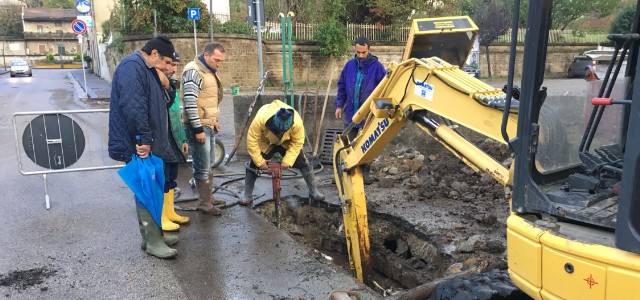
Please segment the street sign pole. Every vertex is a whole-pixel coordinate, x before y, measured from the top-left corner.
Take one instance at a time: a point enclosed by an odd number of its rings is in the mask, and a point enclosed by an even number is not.
[[[194,51],[195,55],[194,58],[198,56],[197,34],[197,28],[196,21],[201,19],[200,18],[200,13],[199,8],[188,8],[187,12],[188,14],[188,19],[193,21],[194,35]]]
[[[85,98],[88,98],[86,78],[85,61],[84,50],[83,43],[84,45],[83,38],[84,36],[87,32],[87,25],[84,21],[77,19],[73,21],[72,21],[71,25],[72,29],[78,36],[78,40],[81,47],[81,60],[83,68],[84,87],[85,93]],[[81,2],[83,1],[79,1],[77,2]]]
[[[196,26],[196,22],[195,20],[193,21],[194,27],[194,50],[195,54],[194,58],[198,56],[198,52],[197,39]]]
[[[154,37],[158,36],[157,35],[157,12],[155,8],[153,11],[154,15],[153,13],[154,19]]]
[[[256,13],[257,33],[258,52],[259,70],[259,82],[262,80],[263,68],[262,50],[261,29],[261,17],[260,0],[256,0],[255,4],[256,10],[255,8]]]
[[[212,43],[214,42],[213,33],[213,17],[212,0],[210,0],[209,3],[210,22],[210,42]]]
[[[87,85],[86,76],[85,61],[84,54],[83,39],[83,35],[79,35],[80,46],[81,50],[81,58],[83,70],[84,88],[85,94],[85,98],[89,98],[88,97],[87,89],[88,89]]]

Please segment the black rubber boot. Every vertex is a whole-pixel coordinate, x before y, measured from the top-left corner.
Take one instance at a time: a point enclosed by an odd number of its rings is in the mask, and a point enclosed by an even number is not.
[[[239,200],[239,204],[244,206],[248,206],[252,205],[253,199],[253,192],[256,180],[258,175],[253,171],[252,171],[248,169],[246,170],[245,181],[245,185],[243,199]]]
[[[304,179],[305,180],[309,190],[309,198],[313,200],[323,201],[326,198],[323,194],[318,191],[313,171],[310,167],[306,167],[301,169],[300,170]]]

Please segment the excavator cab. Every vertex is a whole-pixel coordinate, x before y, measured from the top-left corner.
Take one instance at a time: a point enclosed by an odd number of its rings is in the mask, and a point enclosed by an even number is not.
[[[511,280],[521,289],[536,299],[634,299],[640,284],[640,138],[640,79],[636,75],[640,37],[640,23],[637,10],[632,29],[629,33],[612,34],[607,37],[615,48],[605,76],[600,80],[590,81],[571,79],[572,83],[561,86],[545,82],[545,70],[548,66],[549,30],[552,26],[553,0],[530,1],[523,58],[520,103],[516,138],[508,140],[515,154],[513,170],[512,213],[507,222],[507,257]],[[540,120],[550,114],[562,115],[560,126],[542,129]],[[552,135],[566,136],[565,140],[550,142],[547,138]],[[512,56],[516,48],[512,44]]]

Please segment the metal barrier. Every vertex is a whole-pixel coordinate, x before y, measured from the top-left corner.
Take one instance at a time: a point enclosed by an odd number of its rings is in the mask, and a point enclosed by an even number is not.
[[[47,182],[47,174],[114,169],[121,168],[125,164],[110,159],[106,150],[108,142],[108,119],[109,109],[90,109],[84,110],[46,111],[32,112],[17,112],[13,114],[12,122],[13,122],[17,158],[20,174],[25,175],[42,175],[44,181],[46,209],[50,209],[50,203]],[[22,138],[19,139],[18,131],[22,131]],[[22,159],[25,154],[30,160]]]

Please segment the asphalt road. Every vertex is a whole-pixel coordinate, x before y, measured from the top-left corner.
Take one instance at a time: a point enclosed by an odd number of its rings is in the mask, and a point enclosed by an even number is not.
[[[42,176],[23,176],[18,170],[33,168],[26,157],[22,167],[17,162],[12,113],[95,108],[77,100],[77,93],[65,70],[35,70],[33,77],[10,78],[8,74],[0,75],[0,137],[4,144],[0,148],[0,189],[3,193],[0,212],[0,294],[11,299],[286,299],[326,299],[332,290],[352,289],[357,286],[353,278],[318,261],[285,234],[281,232],[254,211],[238,206],[225,210],[224,216],[216,218],[203,217],[195,213],[187,213],[194,221],[181,229],[178,258],[171,260],[158,260],[139,249],[140,240],[132,194],[113,169],[47,175],[51,209],[45,210],[45,187]],[[114,164],[106,156],[106,114],[97,113],[91,116],[72,116],[83,128],[87,140],[85,154],[77,164],[87,167]],[[378,295],[365,288],[362,299],[377,299]],[[19,140],[28,120],[17,122]],[[239,172],[242,166],[233,166],[224,172]]]

